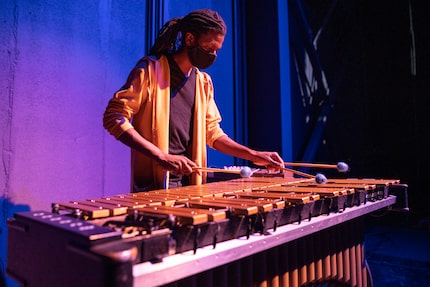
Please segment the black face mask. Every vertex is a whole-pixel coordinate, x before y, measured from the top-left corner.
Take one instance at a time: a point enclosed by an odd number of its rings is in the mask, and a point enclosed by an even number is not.
[[[206,51],[199,46],[194,46],[196,47],[188,47],[188,55],[193,66],[194,66],[200,69],[204,69],[209,67],[210,66],[214,63],[216,58],[216,54],[209,52]]]

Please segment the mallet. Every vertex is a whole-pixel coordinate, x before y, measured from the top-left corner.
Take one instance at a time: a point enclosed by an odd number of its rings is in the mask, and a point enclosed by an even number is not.
[[[252,173],[252,169],[246,166],[240,169],[224,169],[220,168],[200,167],[193,167],[193,170],[197,171],[208,172],[218,172],[227,173],[238,174],[243,178],[247,178],[251,177],[253,172]]]
[[[288,171],[298,175],[300,175],[307,178],[315,178],[316,183],[321,184],[328,182],[326,176],[320,173],[317,173],[315,176],[313,175],[302,172],[292,169],[284,167],[282,170]]]
[[[339,173],[340,172],[347,172],[349,169],[349,165],[344,162],[339,162],[335,165],[336,164],[325,164],[305,163],[300,163],[284,162],[285,167],[286,166],[293,167],[303,167],[322,168],[326,168],[337,169]]]

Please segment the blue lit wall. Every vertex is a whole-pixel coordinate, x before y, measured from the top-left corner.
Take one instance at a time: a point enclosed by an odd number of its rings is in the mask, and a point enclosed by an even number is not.
[[[243,118],[243,99],[248,95],[240,95],[241,73],[245,67],[237,59],[246,48],[242,38],[242,28],[237,17],[243,13],[241,6],[234,1],[122,1],[110,0],[88,1],[48,0],[9,0],[0,2],[0,114],[2,161],[0,176],[0,196],[2,207],[0,229],[1,270],[3,274],[6,262],[7,232],[6,220],[19,210],[50,210],[51,203],[80,199],[93,198],[129,192],[129,149],[110,136],[102,127],[102,116],[107,103],[115,91],[122,86],[130,70],[139,58],[145,55],[148,44],[147,31],[155,33],[159,30],[148,26],[147,20],[149,13],[146,4],[158,5],[161,10],[157,15],[163,23],[172,17],[183,15],[197,8],[207,7],[219,11],[228,25],[228,34],[215,64],[208,71],[214,80],[216,97],[223,119],[222,126],[230,136],[245,144],[247,123]],[[236,164],[234,158],[209,150],[209,165],[219,167]]]
[[[5,222],[14,212],[27,209],[40,209],[49,210],[52,202],[122,193],[128,191],[129,169],[128,150],[109,137],[102,128],[102,114],[107,101],[115,90],[121,86],[130,68],[143,53],[145,28],[144,23],[145,7],[137,1],[128,1],[126,6],[118,1],[0,1],[0,32],[0,116],[2,164],[0,176],[2,205],[1,220],[1,264],[4,272],[7,237]]]

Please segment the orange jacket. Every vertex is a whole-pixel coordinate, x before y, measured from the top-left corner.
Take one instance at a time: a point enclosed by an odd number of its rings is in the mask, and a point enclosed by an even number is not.
[[[122,133],[129,129],[133,128],[145,138],[154,144],[164,152],[168,152],[169,139],[170,73],[167,57],[163,56],[159,59],[148,57],[142,58],[130,73],[126,83],[113,97],[109,102],[104,114],[103,125],[117,140]],[[212,148],[214,141],[225,134],[219,125],[221,117],[214,99],[214,90],[212,81],[209,75],[196,69],[196,90],[192,146],[192,159],[198,166],[205,167],[207,163],[206,152],[206,145]],[[168,188],[169,173],[164,171],[158,163],[132,149],[131,154],[132,191],[135,186],[144,187],[155,183],[157,189]],[[193,173],[191,180],[191,184],[200,184],[206,182],[206,178]]]

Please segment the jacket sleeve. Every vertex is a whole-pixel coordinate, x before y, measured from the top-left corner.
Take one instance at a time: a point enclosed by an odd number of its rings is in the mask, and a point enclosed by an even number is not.
[[[131,71],[125,84],[120,90],[115,93],[113,97],[108,103],[103,116],[103,125],[106,130],[117,139],[127,130],[133,128],[131,121],[132,117],[138,112],[141,107],[142,102],[146,101],[148,93],[148,84],[147,69],[145,69],[147,63],[141,64],[137,67],[136,67]]]

